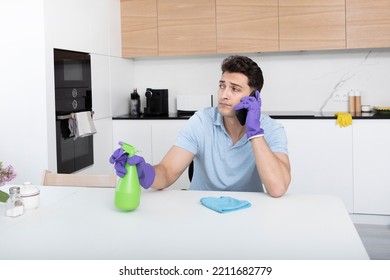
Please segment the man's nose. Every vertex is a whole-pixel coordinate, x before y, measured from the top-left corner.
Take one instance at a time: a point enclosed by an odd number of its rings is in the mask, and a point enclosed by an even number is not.
[[[229,89],[227,88],[223,89],[221,89],[221,97],[224,99],[228,99],[229,95]]]

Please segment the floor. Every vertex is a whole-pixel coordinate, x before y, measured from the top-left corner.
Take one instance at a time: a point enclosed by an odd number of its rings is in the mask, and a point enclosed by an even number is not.
[[[390,260],[390,225],[382,225],[360,224],[354,224],[357,230],[371,260]]]

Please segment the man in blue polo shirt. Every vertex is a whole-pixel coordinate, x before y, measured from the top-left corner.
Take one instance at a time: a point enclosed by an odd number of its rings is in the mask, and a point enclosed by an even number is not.
[[[190,190],[245,191],[263,192],[265,188],[269,196],[280,197],[286,192],[291,179],[286,136],[283,127],[268,116],[261,114],[261,103],[260,92],[263,86],[263,77],[262,72],[258,65],[248,57],[242,56],[230,56],[223,61],[221,69],[222,75],[219,84],[217,108],[206,108],[194,114],[189,120],[179,135],[176,142],[159,164],[153,167],[137,156],[128,159],[129,163],[136,163],[141,185],[145,188],[163,189],[174,183],[189,165],[194,162],[193,178],[190,185]],[[236,115],[236,111],[241,109],[248,110],[244,125],[241,125]]]

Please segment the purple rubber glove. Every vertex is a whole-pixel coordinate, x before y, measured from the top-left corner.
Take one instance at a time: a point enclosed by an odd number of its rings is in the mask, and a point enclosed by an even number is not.
[[[246,133],[248,140],[256,137],[260,137],[264,135],[264,130],[260,126],[261,104],[260,92],[256,89],[255,96],[247,96],[242,98],[240,103],[233,108],[236,110],[242,109],[244,108],[248,110],[246,121],[245,126],[246,124]]]
[[[144,158],[136,155],[132,156],[133,157],[128,158],[127,162],[130,164],[135,164],[136,166],[139,179],[140,183],[143,188],[147,189],[151,186],[154,181],[155,177],[155,172],[153,166],[145,162]]]
[[[124,152],[122,148],[120,148],[115,151],[114,152],[109,159],[110,164],[114,164],[114,166],[117,176],[122,177],[127,173],[125,166],[126,163],[128,158],[128,154]]]

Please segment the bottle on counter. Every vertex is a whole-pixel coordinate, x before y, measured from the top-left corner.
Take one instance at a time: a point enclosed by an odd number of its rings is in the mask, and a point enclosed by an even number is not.
[[[356,90],[355,93],[355,111],[356,115],[360,116],[362,112],[361,109],[361,95],[359,90]]]
[[[355,114],[356,110],[356,103],[355,92],[354,90],[350,90],[348,96],[348,108],[349,114],[350,112],[353,116]]]
[[[139,117],[140,115],[140,96],[138,93],[136,87],[131,94],[130,99],[130,116]]]
[[[357,116],[361,115],[361,95],[359,90],[355,89],[349,91],[349,104],[348,108],[349,112],[355,116]]]
[[[135,164],[129,164],[127,161],[125,165],[126,174],[118,180],[115,191],[114,205],[119,209],[123,211],[130,211],[134,210],[139,207],[140,201],[141,190],[138,176],[138,172]],[[136,154],[137,150],[136,148],[126,143],[121,142],[121,145],[124,152],[128,154],[128,157],[132,157]]]
[[[16,217],[22,215],[24,211],[24,207],[22,199],[20,195],[20,187],[13,186],[15,187],[10,187],[9,192],[10,196],[7,201],[7,216],[12,217]]]

